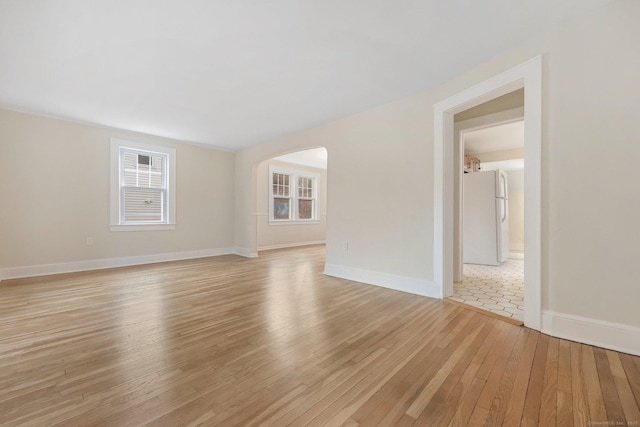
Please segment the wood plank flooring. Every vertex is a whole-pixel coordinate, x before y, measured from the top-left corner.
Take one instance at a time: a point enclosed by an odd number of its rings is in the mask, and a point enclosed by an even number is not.
[[[257,260],[228,256],[0,282],[0,426],[134,426],[257,425],[396,426],[539,425],[543,426],[640,425],[640,358],[550,337],[443,301],[323,276],[324,246],[263,252]]]

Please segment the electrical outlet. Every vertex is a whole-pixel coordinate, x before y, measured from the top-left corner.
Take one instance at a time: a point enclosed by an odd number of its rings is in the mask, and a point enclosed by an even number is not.
[[[86,245],[89,246],[93,245],[93,238],[91,237],[87,237],[86,240]]]

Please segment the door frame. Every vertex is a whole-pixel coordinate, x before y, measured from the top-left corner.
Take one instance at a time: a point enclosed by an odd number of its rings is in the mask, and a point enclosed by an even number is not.
[[[453,282],[461,282],[463,279],[463,254],[464,256],[462,231],[463,225],[463,197],[462,190],[464,155],[464,137],[467,132],[483,129],[516,122],[524,121],[524,106],[469,119],[454,123],[454,232],[454,259]]]
[[[540,331],[541,326],[541,161],[542,89],[542,57],[539,55],[531,59],[452,96],[434,105],[434,249],[433,253],[434,281],[440,289],[440,297],[444,298],[453,295],[454,259],[454,229],[457,225],[454,220],[456,160],[454,154],[454,125],[453,116],[460,112],[523,87],[525,88],[524,116],[525,166],[524,178],[525,194],[525,219],[524,302],[524,325]]]

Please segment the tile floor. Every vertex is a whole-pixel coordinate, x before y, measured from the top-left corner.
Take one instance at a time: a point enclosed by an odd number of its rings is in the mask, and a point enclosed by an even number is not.
[[[491,266],[468,264],[464,264],[464,280],[460,283],[454,283],[454,295],[450,298],[454,300],[488,310],[494,313],[523,321],[524,308],[523,297],[523,286],[524,260],[510,258],[501,266]]]

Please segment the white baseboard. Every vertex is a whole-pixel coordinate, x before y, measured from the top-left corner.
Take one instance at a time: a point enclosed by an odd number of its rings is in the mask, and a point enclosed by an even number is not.
[[[542,332],[552,336],[592,345],[638,356],[640,356],[640,328],[627,325],[603,321],[566,314],[543,311],[542,316]]]
[[[145,264],[207,257],[225,255],[234,253],[233,248],[216,248],[210,249],[157,254],[112,258],[68,262],[4,268],[0,269],[0,280],[58,274],[111,268]]]
[[[254,258],[258,257],[258,254],[254,252],[251,252],[251,250],[247,248],[235,247],[232,252],[234,254],[248,258]]]
[[[435,282],[373,271],[350,267],[348,267],[332,264],[326,264],[324,274],[331,276],[392,289],[428,297],[441,298],[440,292],[440,288]]]
[[[515,259],[523,260],[524,258],[524,253],[516,252],[510,252],[508,258]]]
[[[258,247],[258,251],[264,251],[276,249],[290,248],[293,247],[308,246],[313,245],[326,244],[326,243],[325,239],[321,241],[317,241],[303,242],[283,244],[266,246]]]

